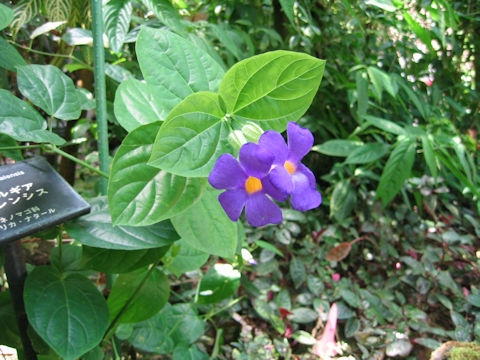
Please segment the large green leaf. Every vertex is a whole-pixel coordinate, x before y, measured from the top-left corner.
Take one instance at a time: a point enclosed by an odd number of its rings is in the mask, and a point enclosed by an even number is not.
[[[378,128],[386,132],[398,135],[406,135],[407,133],[405,129],[399,125],[389,120],[384,119],[373,116],[366,115],[365,118],[369,123]]]
[[[26,65],[17,67],[18,74],[17,77],[20,91],[37,106],[44,110],[47,114],[63,120],[77,119],[80,115],[81,109],[78,95],[72,80],[56,67],[51,65]]]
[[[315,145],[312,149],[312,151],[316,151],[329,156],[347,157],[351,152],[365,145],[360,141],[352,140],[336,139],[334,140],[329,140],[319,145]]]
[[[233,258],[237,247],[238,236],[237,229],[237,224],[231,221],[226,214],[220,204],[217,198],[220,192],[208,187],[201,200],[181,214],[171,219],[175,228],[183,240],[193,247],[206,253],[220,256],[228,258]]]
[[[384,207],[388,204],[401,189],[404,183],[410,175],[415,157],[416,143],[408,138],[403,138],[398,141],[396,146],[389,158],[382,173],[379,184],[376,191],[376,198],[381,198]]]
[[[174,246],[180,246],[180,249],[178,253],[168,265],[167,268],[168,270],[178,277],[182,274],[186,272],[195,270],[199,268],[206,263],[210,255],[191,246],[184,240],[180,239]]]
[[[105,33],[107,36],[111,50],[116,53],[121,52],[124,41],[129,28],[132,11],[132,4],[130,0],[109,0],[104,6],[104,10],[103,14],[105,27]]]
[[[0,292],[0,327],[2,330],[0,333],[0,344],[6,345],[10,347],[16,348],[21,346],[21,340],[19,330],[18,328],[13,305],[10,292],[9,291]]]
[[[120,84],[116,91],[114,105],[115,115],[118,121],[127,131],[131,131],[141,125],[164,120],[168,114],[181,100],[176,96],[172,97],[172,93],[164,87],[153,86],[141,81],[134,79],[128,79]]]
[[[205,304],[217,303],[233,295],[239,286],[241,274],[238,270],[234,269],[232,265],[230,264],[217,263],[212,267],[209,270],[201,280],[199,289],[198,303]]]
[[[276,121],[276,131],[283,131],[288,121],[296,121],[303,115],[310,105],[316,93],[322,78],[325,66],[325,61],[310,56],[306,54],[284,51],[275,51],[252,57],[235,64],[225,75],[220,85],[219,93],[226,105],[227,113],[239,119],[259,121]]]
[[[2,4],[0,4],[0,30],[2,30],[9,25],[12,21],[14,17],[14,13],[12,9]]]
[[[168,251],[169,246],[165,246],[157,248],[141,250],[118,250],[95,248],[87,246],[83,246],[83,251],[82,268],[88,269],[92,269],[96,271],[108,273],[125,273],[130,272],[153,263],[157,263],[162,256]]]
[[[0,36],[0,67],[4,68],[10,71],[16,71],[16,66],[26,65],[26,63],[22,56],[21,56],[17,50],[4,39]]]
[[[6,134],[19,141],[50,142],[59,145],[63,144],[65,141],[57,135],[45,130],[46,123],[42,116],[27,103],[19,99],[6,90],[0,88],[0,132]]]
[[[112,166],[109,183],[108,194],[110,211],[115,224],[129,225],[136,226],[153,224],[171,217],[181,212],[199,200],[206,187],[206,178],[188,178],[177,176],[147,164],[160,123],[157,122],[139,127],[131,132],[124,140],[117,151]]]
[[[368,143],[356,149],[349,154],[346,159],[344,163],[351,164],[364,164],[372,162],[377,160],[384,156],[388,151],[390,145],[380,142],[371,142],[373,143]]]
[[[178,12],[169,0],[140,0],[147,8],[150,11],[164,24],[170,29],[180,34],[185,33],[186,23],[180,16]]]
[[[385,89],[392,97],[396,96],[398,89],[396,85],[391,79],[389,75],[376,67],[367,67],[367,71],[371,81],[373,84],[375,91],[374,93],[380,102],[382,101],[382,94]]]
[[[170,292],[168,279],[158,268],[154,269],[142,269],[129,273],[119,275],[116,279],[108,299],[108,306],[110,310],[110,317],[111,321],[120,315],[119,323],[132,323],[145,320],[155,315],[167,302]],[[143,284],[142,285],[138,291],[139,284]],[[126,306],[126,310],[121,310]]]
[[[154,248],[168,245],[179,239],[178,235],[173,228],[169,220],[145,227],[117,226],[113,226],[108,209],[106,197],[100,197],[89,200],[92,207],[89,214],[65,224],[66,230],[71,237],[83,244],[89,246],[107,249],[126,250],[136,250]]]
[[[203,352],[195,345],[188,347],[185,345],[180,345],[182,346],[177,346],[174,350],[173,356],[173,360],[208,360],[211,358],[204,352]]]
[[[64,359],[75,359],[99,344],[108,325],[109,314],[107,305],[103,297],[90,280],[78,274],[62,274],[52,267],[43,266],[34,269],[26,279],[24,293],[25,307],[29,322],[44,341],[48,344]]]
[[[154,166],[177,175],[191,177],[207,177],[219,156],[224,153],[232,153],[233,149],[228,141],[229,128],[224,119],[225,114],[221,107],[217,93],[199,92],[189,96],[173,109],[159,131],[153,147],[149,165]]]
[[[340,180],[335,186],[330,202],[330,215],[334,217],[338,222],[342,222],[346,218],[349,216],[355,205],[356,201],[356,196],[354,191],[349,180]]]
[[[176,346],[190,344],[196,341],[203,333],[205,329],[205,323],[197,314],[196,310],[192,304],[185,303],[172,305],[166,304],[158,314],[148,320],[134,324],[123,324],[119,326],[116,334],[120,339],[124,339],[137,348],[146,351],[161,354],[167,354],[173,351]]]
[[[170,99],[180,101],[192,93],[202,91],[216,91],[224,73],[220,65],[206,53],[183,38],[168,31],[142,27],[137,40],[136,47],[139,64],[143,75],[147,83],[163,88]]]

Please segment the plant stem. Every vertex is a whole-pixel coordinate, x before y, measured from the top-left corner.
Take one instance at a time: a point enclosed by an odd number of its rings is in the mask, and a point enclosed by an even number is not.
[[[27,149],[36,148],[42,148],[43,146],[43,144],[39,144],[37,145],[32,145],[14,146],[0,147],[0,151],[15,150]]]
[[[105,173],[109,173],[109,158],[108,135],[108,130],[106,113],[106,91],[104,59],[103,29],[102,0],[91,0],[93,36],[94,68],[96,107],[98,130],[98,145],[100,165],[100,170]],[[104,196],[107,192],[108,183],[105,179],[101,179],[101,192]]]
[[[42,51],[38,50],[35,50],[30,47],[27,48],[22,45],[17,43],[13,41],[7,41],[11,44],[24,50],[34,53],[47,56],[58,57],[67,58],[75,61],[85,66],[86,67],[90,70],[93,70],[90,66],[79,59],[71,55],[67,55],[52,53]]]
[[[216,311],[214,311],[205,315],[205,320],[208,321],[214,316],[226,310],[237,303],[242,300],[247,296],[244,295],[240,297],[233,300],[223,307]]]
[[[158,265],[160,264],[161,260],[153,265],[149,270],[137,287],[133,293],[121,309],[112,321],[109,326],[104,337],[103,342],[107,342],[114,333],[119,320],[133,301],[142,288],[146,281],[151,275]]]
[[[79,159],[61,150],[55,146],[53,145],[43,145],[44,150],[49,151],[51,151],[63,156],[95,172],[103,177],[107,179],[109,178],[108,174],[92,166],[86,162]]]

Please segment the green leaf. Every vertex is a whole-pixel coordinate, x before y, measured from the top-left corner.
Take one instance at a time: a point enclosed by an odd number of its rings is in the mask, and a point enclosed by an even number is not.
[[[179,14],[177,10],[174,8],[169,0],[140,0],[147,8],[150,11],[164,24],[169,28],[174,31],[180,34],[185,33],[186,26]]]
[[[24,159],[22,153],[19,149],[15,149],[11,150],[0,150],[0,154],[3,156],[8,157],[16,161],[20,161]],[[0,147],[14,147],[18,146],[18,143],[11,137],[5,134],[1,133],[0,134]]]
[[[389,145],[384,143],[378,142],[373,143],[368,143],[356,149],[350,153],[347,157],[345,161],[346,164],[364,164],[373,162],[383,157],[387,153],[389,149]]]
[[[380,118],[373,116],[366,115],[364,118],[371,124],[376,127],[386,132],[398,135],[405,135],[408,133],[402,127],[398,125],[391,121]]]
[[[138,127],[125,138],[115,154],[110,175],[108,191],[109,206],[113,221],[117,225],[129,225],[133,226],[150,225],[177,215],[198,201],[205,190],[207,182],[206,178],[188,178],[177,176],[147,164],[160,123],[159,122]]]
[[[289,273],[295,286],[295,289],[298,289],[303,283],[306,279],[306,270],[304,265],[301,259],[296,257],[294,257],[290,262],[289,269]]]
[[[80,246],[68,244],[63,244],[61,248],[61,257],[60,254],[60,248],[58,247],[53,248],[50,254],[50,261],[51,265],[55,267],[59,272],[72,271],[78,269],[81,263],[82,257],[82,247]]]
[[[33,39],[43,34],[50,32],[50,31],[55,29],[66,23],[66,21],[57,21],[55,22],[48,22],[38,27],[31,33],[30,38],[31,39]]]
[[[12,9],[2,4],[0,4],[0,30],[2,30],[8,26],[12,21],[14,17],[14,13]]]
[[[130,0],[110,0],[104,5],[104,9],[103,15],[105,27],[104,31],[107,36],[111,50],[116,53],[120,53],[122,49],[124,41],[130,25],[130,21],[132,13],[132,4]]]
[[[58,145],[64,144],[64,140],[57,135],[45,130],[46,123],[42,116],[27,103],[19,99],[6,90],[0,88],[0,132],[10,136],[14,139],[18,141],[51,142]]]
[[[191,94],[200,91],[217,91],[224,72],[220,65],[206,53],[181,37],[168,31],[142,27],[137,40],[136,47],[139,64],[143,75],[148,84],[162,88],[169,101],[175,101],[179,102]]]
[[[170,111],[181,101],[177,96],[172,96],[172,93],[163,87],[153,86],[135,79],[128,79],[120,84],[116,91],[114,105],[115,115],[120,125],[130,132],[141,125],[161,121],[165,119]]]
[[[126,274],[122,274],[117,277],[107,301],[110,312],[110,321],[112,321],[118,316],[120,316],[119,323],[133,323],[145,320],[155,315],[167,302],[170,290],[168,279],[158,268],[152,269],[142,269]],[[140,283],[142,285],[139,290]],[[127,306],[125,310],[122,309]]]
[[[374,86],[376,96],[381,103],[383,90],[386,90],[392,97],[396,96],[398,89],[394,85],[389,75],[383,71],[375,67],[368,67],[367,69],[370,79]]]
[[[417,36],[428,48],[431,53],[434,53],[435,51],[431,43],[431,36],[430,31],[422,27],[407,11],[403,11],[403,16],[410,28]]]
[[[353,291],[343,288],[341,289],[340,290],[340,295],[347,304],[355,308],[359,308],[361,306],[361,302],[359,298]]]
[[[26,279],[24,293],[25,307],[29,322],[42,339],[48,344],[64,359],[75,359],[99,344],[107,328],[109,315],[107,305],[103,297],[90,280],[78,274],[62,274],[52,267],[42,266],[34,269]]]
[[[180,246],[180,251],[167,266],[168,270],[178,277],[182,274],[186,272],[195,270],[199,268],[206,263],[210,255],[205,252],[196,249],[188,244],[185,240],[181,239],[174,246]]]
[[[317,312],[309,308],[305,307],[300,307],[292,310],[292,314],[288,315],[288,319],[292,321],[292,322],[304,324],[311,323],[315,322],[318,317],[318,316]]]
[[[121,83],[126,80],[135,78],[133,74],[125,68],[119,65],[109,64],[111,63],[105,63],[105,74],[111,78],[119,83]]]
[[[17,66],[26,65],[26,62],[16,49],[11,45],[4,39],[0,36],[0,67],[7,69],[7,70],[15,72]]]
[[[78,96],[72,80],[56,67],[51,65],[26,65],[17,67],[18,74],[17,76],[19,88],[23,95],[30,99],[34,104],[44,110],[47,114],[63,120],[77,119],[80,115],[81,109]]]
[[[416,338],[415,341],[415,343],[421,345],[430,349],[434,350],[438,348],[442,345],[442,343],[434,339],[430,338]]]
[[[258,240],[254,242],[257,245],[261,248],[266,249],[280,256],[280,257],[284,257],[284,254],[275,246],[265,241],[259,240]]]
[[[292,25],[296,25],[294,21],[294,8],[295,0],[280,0],[281,7],[287,17]]]
[[[198,315],[193,305],[188,303],[171,305],[167,303],[159,313],[153,317],[145,321],[130,325],[120,325],[116,335],[120,338],[124,339],[137,348],[142,350],[159,354],[167,354],[173,351],[174,347],[182,345],[186,345],[194,343],[205,332],[205,323]],[[121,336],[122,332],[128,336]]]
[[[233,258],[237,247],[238,236],[237,229],[237,224],[231,221],[226,214],[220,204],[217,198],[220,192],[208,187],[201,200],[191,207],[179,215],[172,218],[171,220],[175,228],[183,240],[191,246],[206,253],[221,256],[227,258]]]
[[[356,203],[356,195],[354,190],[351,185],[350,181],[345,179],[338,182],[335,186],[330,202],[330,216],[332,216],[339,222],[343,222],[345,218],[349,216],[354,207]]]
[[[179,239],[178,235],[173,228],[170,221],[166,220],[156,224],[144,227],[118,226],[113,226],[105,197],[98,197],[89,201],[92,207],[89,214],[65,224],[66,230],[72,238],[85,245],[99,248],[121,250],[136,250],[154,248],[169,245]]]
[[[425,135],[421,137],[424,156],[425,161],[430,171],[430,174],[436,179],[438,175],[437,166],[434,152],[432,142],[433,142],[430,136],[429,135]]]
[[[125,273],[130,272],[153,263],[157,263],[168,250],[170,246],[165,246],[157,248],[142,250],[116,250],[96,248],[87,246],[83,246],[83,259],[82,268],[88,269],[92,269],[96,271],[115,274],[118,273]]]
[[[392,12],[396,10],[396,7],[391,0],[366,0],[366,4],[375,6],[389,12]]]
[[[15,35],[23,25],[27,23],[41,12],[41,9],[43,5],[43,0],[23,0],[19,1],[13,9],[15,15],[13,20],[10,25],[13,33]]]
[[[173,360],[209,360],[210,358],[207,354],[203,352],[195,345],[194,345],[190,347],[184,346],[177,346],[174,351],[173,356]]]
[[[10,347],[17,348],[21,347],[22,344],[15,315],[15,311],[13,305],[10,292],[8,291],[0,292],[0,327],[2,330],[0,333],[0,344],[6,345]]]
[[[232,265],[228,264],[217,263],[212,267],[210,269],[201,280],[198,297],[198,304],[210,304],[219,302],[233,295],[239,286],[240,284],[240,278],[241,274],[238,270],[234,269]]]
[[[401,189],[404,183],[410,175],[412,167],[414,162],[416,149],[416,143],[407,138],[403,138],[398,141],[396,146],[389,158],[382,173],[379,184],[376,191],[376,199],[381,198],[383,208],[387,205]]]
[[[357,103],[357,117],[359,122],[363,118],[367,111],[369,104],[369,97],[368,84],[365,72],[359,70],[356,74],[356,81]]]
[[[82,88],[77,88],[76,91],[77,91],[77,95],[79,99],[81,110],[91,110],[95,108],[96,106],[95,100],[92,93],[86,89]]]
[[[349,155],[355,150],[362,147],[364,142],[351,140],[336,139],[327,141],[320,145],[316,145],[312,147],[312,151],[316,151],[329,156],[347,157]]]
[[[72,0],[44,0],[44,4],[47,17],[49,21],[67,21],[69,18],[70,12],[72,5]]]
[[[278,131],[284,131],[288,121],[296,121],[304,114],[310,105],[316,93],[322,78],[325,66],[325,61],[310,56],[306,54],[286,51],[275,51],[252,57],[235,64],[225,75],[220,85],[219,93],[225,104],[228,113],[238,119],[258,121],[275,121],[274,129]]]
[[[152,151],[152,155],[148,164],[180,176],[193,177],[207,177],[219,156],[224,153],[233,153],[233,149],[228,141],[229,128],[223,118],[225,114],[220,105],[218,95],[206,92],[199,92],[189,96],[172,110],[158,132]]]

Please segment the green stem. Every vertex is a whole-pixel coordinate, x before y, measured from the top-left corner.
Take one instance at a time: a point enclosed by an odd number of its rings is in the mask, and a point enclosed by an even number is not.
[[[100,165],[100,170],[105,173],[109,173],[109,157],[107,116],[106,107],[106,93],[104,49],[103,40],[103,27],[102,0],[91,0],[93,36],[94,68],[96,107],[98,130],[98,145]],[[106,179],[101,179],[101,193],[105,195],[107,191],[108,184]]]
[[[109,326],[104,337],[103,342],[108,341],[115,331],[117,325],[121,317],[125,312],[139,292],[147,280],[151,275],[158,265],[160,264],[161,260],[152,266],[137,287],[133,293],[112,321]]]
[[[39,145],[32,145],[14,146],[0,147],[0,151],[15,150],[28,149],[37,148],[41,148],[44,146],[41,144],[37,144]]]
[[[14,42],[15,41],[8,41],[9,43],[22,49],[30,52],[42,55],[57,57],[67,58],[75,61],[83,65],[89,69],[92,70],[90,66],[79,59],[71,55],[66,55],[53,53],[45,52],[38,50],[33,49],[30,47],[26,48],[22,45]]]
[[[53,145],[45,145],[41,146],[43,147],[45,151],[51,151],[63,156],[95,172],[103,177],[107,179],[109,178],[108,174],[94,167],[86,162],[79,159],[61,150],[55,146]]]
[[[229,303],[223,307],[216,311],[210,312],[205,315],[204,319],[208,321],[214,316],[226,310],[245,298],[246,296],[244,295],[240,297],[233,300]]]

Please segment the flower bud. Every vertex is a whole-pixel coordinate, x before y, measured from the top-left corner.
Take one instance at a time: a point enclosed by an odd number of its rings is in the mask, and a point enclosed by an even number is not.
[[[257,143],[260,137],[263,133],[264,132],[262,128],[257,124],[253,122],[247,122],[247,124],[242,127],[242,132],[245,137],[248,141]]]
[[[235,130],[229,133],[228,140],[229,142],[236,151],[238,152],[243,145],[248,142],[241,130]]]

